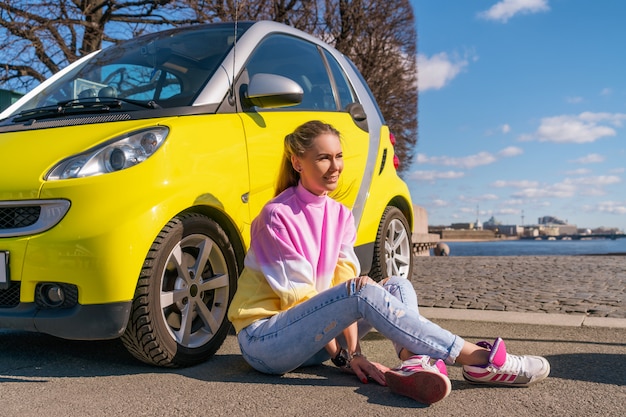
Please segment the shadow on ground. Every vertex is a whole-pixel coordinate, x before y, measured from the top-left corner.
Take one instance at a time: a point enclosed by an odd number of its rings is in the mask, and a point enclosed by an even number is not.
[[[615,385],[622,386],[626,386],[626,355],[597,353],[579,353],[575,354],[563,354],[546,356],[551,365],[551,369],[550,378],[557,378]]]

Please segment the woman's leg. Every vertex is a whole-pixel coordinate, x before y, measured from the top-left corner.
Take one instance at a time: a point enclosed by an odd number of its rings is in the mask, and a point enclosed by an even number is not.
[[[408,306],[385,289],[372,281],[359,285],[354,285],[356,278],[343,285],[334,287],[286,311],[267,319],[256,322],[241,331],[239,337],[242,354],[251,365],[262,372],[281,374],[297,368],[322,349],[331,340],[341,334],[342,330],[355,321],[362,319],[396,344],[405,348],[414,353],[444,359],[452,364],[464,345],[464,340],[419,315],[416,302],[414,306]],[[406,286],[400,285],[397,291],[411,293]],[[386,285],[394,284],[391,279]]]
[[[409,308],[414,308],[416,312],[419,312],[418,307],[418,300],[412,284],[409,280],[396,277],[392,277],[385,281],[383,286],[389,293],[393,295],[405,304]],[[486,349],[471,343],[465,341],[456,359],[459,364],[466,365],[468,364],[472,365],[487,364],[490,352]],[[413,352],[394,342],[394,346],[398,355],[401,360],[406,360],[420,352]]]
[[[418,298],[413,286],[409,280],[395,276],[384,279],[380,283],[384,289],[397,298],[409,309],[414,309],[419,314]],[[397,354],[401,360],[405,360],[416,354],[406,349],[401,345],[393,341],[392,342]]]

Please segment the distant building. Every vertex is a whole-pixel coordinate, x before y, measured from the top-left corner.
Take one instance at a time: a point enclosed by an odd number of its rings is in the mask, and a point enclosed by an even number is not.
[[[475,224],[472,222],[468,222],[470,223],[454,223],[450,225],[450,229],[459,230],[472,230],[475,228]]]
[[[484,223],[483,228],[485,230],[490,230],[494,232],[498,236],[518,237],[523,235],[524,229],[522,226],[515,225],[511,225],[493,224]]]
[[[620,233],[620,229],[616,227],[600,227],[596,228],[592,229],[594,230],[590,230],[590,233],[606,234],[610,234],[611,233],[616,234]]]
[[[538,219],[538,224],[541,225],[567,225],[567,221],[564,221],[553,216],[543,216]]]
[[[578,233],[578,229],[576,225],[567,225],[559,227],[559,233],[562,235],[575,235]]]
[[[494,216],[493,216],[483,224],[483,230],[490,230],[494,232],[496,236],[518,237],[523,235],[524,228],[522,226],[514,225],[503,225],[502,222],[496,220]]]
[[[485,223],[484,221],[484,226],[496,226],[501,225],[501,222],[496,220],[494,216],[490,217]]]
[[[4,110],[17,101],[18,99],[22,97],[22,94],[7,90],[1,89],[0,90],[0,112]]]
[[[540,234],[546,236],[558,236],[561,234],[559,225],[540,225],[539,228]]]
[[[435,233],[440,235],[442,240],[449,239],[466,239],[466,236],[479,236],[479,232],[485,232],[480,238],[493,235],[495,238],[504,237],[514,238],[519,237],[538,237],[545,236],[549,237],[570,236],[586,233],[573,225],[554,216],[545,216],[538,218],[538,224],[534,225],[509,225],[503,224],[492,215],[488,220],[481,224],[479,220],[475,223],[474,222],[462,223],[454,223],[449,226],[428,226],[429,233]],[[593,231],[586,231],[587,235]],[[595,229],[593,233],[599,233]],[[467,233],[468,232],[473,232],[473,234]]]
[[[578,229],[576,225],[571,225],[566,221],[564,221],[553,216],[543,216],[538,219],[538,227],[540,234],[548,236],[570,235],[574,235],[578,233]]]
[[[540,234],[539,229],[538,229],[534,227],[524,227],[524,231],[523,235],[529,237],[535,237],[533,238],[539,237]]]

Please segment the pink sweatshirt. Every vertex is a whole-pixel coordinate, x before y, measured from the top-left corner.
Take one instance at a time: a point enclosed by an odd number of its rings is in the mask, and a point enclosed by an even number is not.
[[[258,217],[253,221],[251,229],[251,246],[245,258],[245,267],[238,281],[238,288],[228,312],[228,316],[238,332],[256,320],[274,315],[312,297],[318,293],[359,275],[360,266],[354,250],[356,231],[352,213],[347,207],[327,196],[318,196],[311,193],[300,184],[286,190],[265,205]]]

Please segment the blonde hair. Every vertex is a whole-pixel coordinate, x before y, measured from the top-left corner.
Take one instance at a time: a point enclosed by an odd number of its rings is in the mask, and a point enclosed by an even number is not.
[[[291,160],[292,156],[302,157],[306,151],[312,148],[314,139],[324,133],[333,134],[340,138],[340,132],[329,124],[314,119],[299,126],[291,133],[285,136],[284,143],[284,151],[275,190],[275,197],[288,188],[297,185],[301,176],[294,168]]]

